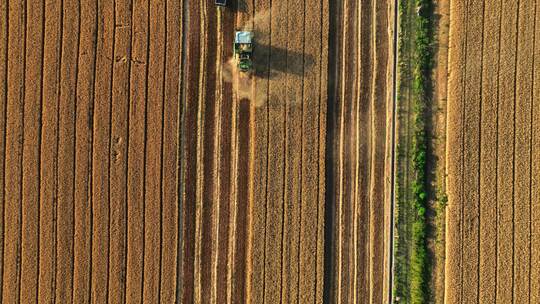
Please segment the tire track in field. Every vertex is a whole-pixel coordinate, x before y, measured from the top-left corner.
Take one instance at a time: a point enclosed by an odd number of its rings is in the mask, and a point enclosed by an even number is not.
[[[534,301],[540,298],[540,288],[539,284],[540,274],[540,221],[538,209],[540,201],[540,185],[539,181],[540,175],[540,153],[537,152],[532,154],[531,165],[531,172],[532,176],[531,185],[531,221],[532,225],[531,238],[530,286],[531,294],[530,293],[529,303],[534,303]],[[531,118],[532,120],[532,142],[531,147],[540,147],[540,135],[539,131],[540,123],[540,89],[539,83],[540,81],[540,49],[538,41],[540,32],[539,20],[540,16],[538,12],[538,2],[535,1],[535,27],[534,38],[535,42],[534,47],[534,53],[532,97],[533,97]]]
[[[5,174],[6,164],[6,145],[7,127],[8,79],[8,74],[9,26],[9,13],[8,9],[9,3],[3,1],[0,7],[0,17],[0,30],[2,38],[0,48],[0,61],[3,63],[0,67],[0,82],[2,86],[2,90],[0,90],[0,150],[0,166],[1,170],[0,177],[0,198],[2,202],[0,217],[0,292],[0,299],[2,299],[3,285],[4,254],[5,224],[5,186],[6,178]]]
[[[149,1],[148,16],[149,23],[148,42],[148,59],[146,63],[148,70],[146,90],[147,90],[145,141],[144,192],[144,246],[142,302],[159,301],[160,275],[161,231],[162,185],[161,174],[162,162],[161,155],[163,103],[165,74],[166,44],[165,46],[166,31],[164,1]]]
[[[126,259],[127,237],[127,176],[129,137],[129,132],[130,78],[132,61],[131,56],[131,44],[132,38],[131,25],[132,19],[130,7],[131,3],[126,1],[115,2],[115,23],[113,69],[111,105],[111,123],[110,138],[111,144],[109,174],[109,186],[110,190],[109,199],[110,204],[109,221],[110,236],[109,241],[109,265],[107,302],[120,303],[125,299],[126,266],[124,262]]]
[[[480,182],[479,186],[480,192],[479,262],[478,303],[494,303],[496,296],[496,274],[497,244],[493,240],[493,236],[497,236],[497,221],[489,220],[484,222],[481,218],[497,219],[497,169],[496,165],[497,159],[497,149],[498,93],[499,88],[498,83],[500,48],[500,24],[501,8],[500,1],[498,5],[485,5],[485,14],[484,25],[485,33],[482,56],[484,61],[482,75],[482,103],[481,108],[482,116],[480,134],[481,138],[480,151]]]
[[[446,261],[446,270],[445,277],[448,278],[445,283],[445,301],[451,303],[459,303],[461,300],[461,284],[462,280],[461,273],[462,257],[460,244],[462,239],[461,227],[462,219],[461,215],[462,187],[462,153],[457,151],[454,153],[450,153],[451,149],[447,149],[446,160],[448,164],[448,191],[449,201],[446,224],[448,228],[447,232],[448,236],[446,246],[446,251],[449,257]],[[462,149],[463,133],[462,128],[463,124],[462,112],[464,80],[463,72],[465,67],[464,45],[466,40],[461,37],[462,33],[467,33],[464,29],[466,16],[464,5],[464,1],[453,1],[451,4],[451,21],[449,45],[449,65],[448,92],[457,92],[454,94],[449,94],[448,103],[449,103],[447,116],[449,129],[447,129],[448,147],[458,147],[461,152]],[[454,184],[450,178],[455,175],[456,182]],[[461,122],[452,125],[452,121]],[[450,199],[455,196],[454,200]]]
[[[56,283],[56,273],[59,268],[55,258],[57,242],[56,223],[56,209],[55,200],[57,188],[58,154],[58,148],[57,144],[58,132],[57,124],[58,118],[58,107],[59,93],[57,89],[59,84],[62,29],[61,11],[62,7],[60,1],[55,2],[45,6],[44,19],[44,50],[43,57],[44,73],[42,83],[43,88],[42,97],[43,102],[42,106],[41,151],[40,159],[41,163],[40,199],[39,206],[40,210],[39,237],[40,250],[38,274],[40,278],[38,288],[38,302],[50,302],[56,299],[56,289],[62,289],[63,285]],[[65,275],[65,281],[71,280],[70,276]]]
[[[497,302],[502,302],[511,301],[512,297],[513,282],[513,266],[508,268],[508,265],[513,265],[513,209],[513,180],[514,174],[513,169],[514,127],[514,88],[515,80],[514,76],[517,42],[515,37],[517,25],[517,13],[518,9],[516,1],[512,1],[511,3],[503,7],[503,20],[507,22],[502,26],[501,41],[502,43],[501,48],[502,58],[507,58],[507,60],[501,60],[501,82],[499,116],[500,117],[498,134],[499,138],[499,173],[498,187],[500,190],[498,199],[501,203],[499,210],[499,250],[497,284]],[[509,176],[512,176],[512,183],[508,182]],[[513,150],[507,150],[509,146]]]
[[[20,238],[22,187],[22,152],[24,97],[24,75],[26,52],[25,54],[26,32],[25,5],[17,5],[11,1],[7,7],[9,28],[8,35],[7,73],[7,88],[6,92],[7,98],[6,110],[5,169],[4,176],[5,180],[4,189],[4,210],[13,210],[9,217],[4,214],[4,221],[3,278],[2,302],[15,302],[19,301],[20,249]]]
[[[534,10],[532,1],[519,1],[519,10],[517,48],[516,73],[516,99],[515,104],[516,112],[515,121],[516,125],[515,140],[515,177],[515,198],[514,259],[514,275],[513,302],[518,303],[528,302],[530,293],[529,286],[529,267],[530,261],[529,256],[530,232],[529,228],[530,220],[529,208],[530,204],[530,173],[531,155],[529,155],[530,133],[531,123],[530,119],[531,107],[532,74],[534,45],[530,46],[534,39],[534,32],[530,30],[534,28]]]
[[[181,69],[183,65],[181,61],[184,55],[184,49],[177,46],[184,41],[184,34],[181,27],[182,18],[183,0],[177,5],[178,1],[166,0],[165,4],[166,44],[165,72],[163,102],[163,119],[162,162],[162,215],[161,258],[160,262],[161,270],[160,300],[165,303],[172,303],[177,297],[177,288],[176,284],[178,276],[176,262],[182,253],[170,248],[179,248],[179,230],[178,177],[180,176],[179,157],[180,138],[178,136],[180,128],[180,99],[182,88]]]
[[[110,193],[109,180],[111,139],[110,141],[111,123],[111,107],[114,71],[113,64],[115,56],[114,42],[115,38],[115,8],[112,3],[98,2],[97,13],[98,17],[97,42],[97,64],[94,111],[93,136],[91,151],[92,156],[91,187],[92,214],[91,219],[92,233],[91,254],[90,288],[87,301],[107,302],[109,264],[109,249],[110,229],[109,225],[110,213]]]
[[[145,220],[145,182],[146,178],[145,171],[146,163],[145,159],[146,147],[145,141],[146,133],[147,107],[149,63],[149,3],[143,0],[133,0],[133,7],[130,24],[132,28],[131,45],[131,68],[129,78],[129,121],[128,128],[129,140],[127,144],[127,176],[126,187],[128,204],[127,209],[127,233],[126,256],[126,279],[124,297],[124,301],[138,303],[142,301],[142,294],[144,270]]]
[[[29,2],[26,9],[27,18],[26,33],[26,44],[29,48],[26,53],[25,66],[24,92],[23,153],[22,197],[21,250],[21,256],[20,301],[29,303],[37,301],[37,288],[39,284],[38,270],[39,266],[39,224],[40,178],[41,130],[42,86],[26,85],[34,81],[42,84],[43,76],[44,16],[44,3]]]

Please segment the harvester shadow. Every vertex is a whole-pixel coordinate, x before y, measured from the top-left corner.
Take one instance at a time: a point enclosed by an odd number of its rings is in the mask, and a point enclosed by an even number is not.
[[[257,44],[254,48],[253,57],[253,64],[254,70],[253,74],[255,77],[272,79],[284,74],[302,76],[314,65],[315,61],[314,57],[312,55],[277,47]]]
[[[246,1],[247,0],[237,0],[232,7],[233,11],[237,12],[241,12],[245,13],[248,12],[248,5]]]

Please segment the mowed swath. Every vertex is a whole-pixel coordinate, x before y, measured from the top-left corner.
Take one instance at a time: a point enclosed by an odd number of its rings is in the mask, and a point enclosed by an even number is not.
[[[317,4],[308,13],[302,1],[235,1],[226,9],[217,9],[204,1],[188,4],[189,16],[201,16],[201,23],[189,22],[184,32],[193,37],[186,40],[187,49],[185,81],[186,85],[183,117],[185,126],[183,149],[183,218],[182,285],[181,294],[183,302],[236,303],[270,303],[294,301],[303,303],[322,302],[322,264],[324,203],[323,188],[326,89],[323,84],[326,72],[326,44],[328,16],[323,8],[326,2]],[[231,62],[234,29],[253,30],[255,43],[254,70],[251,75],[240,73]]]
[[[537,281],[540,270],[535,254],[538,250],[539,231],[534,219],[538,216],[535,210],[539,191],[535,171],[538,166],[538,133],[534,130],[538,123],[538,95],[537,72],[540,61],[538,49],[539,32],[537,3],[533,0],[504,2],[487,0],[482,2],[468,1],[452,1],[451,8],[450,47],[449,56],[448,147],[447,151],[449,204],[447,221],[446,302],[517,303],[534,302],[538,300]]]
[[[388,284],[387,251],[388,239],[390,185],[388,184],[391,165],[389,160],[391,148],[390,140],[392,105],[391,81],[392,77],[392,61],[391,32],[387,29],[392,25],[393,1],[344,1],[331,2],[331,15],[336,16],[331,23],[331,31],[335,35],[331,42],[336,47],[330,50],[330,77],[333,81],[330,87],[329,120],[329,158],[331,162],[327,164],[327,207],[333,209],[328,211],[326,254],[330,257],[325,266],[325,296],[330,302],[343,303],[371,302],[376,303],[387,302]]]

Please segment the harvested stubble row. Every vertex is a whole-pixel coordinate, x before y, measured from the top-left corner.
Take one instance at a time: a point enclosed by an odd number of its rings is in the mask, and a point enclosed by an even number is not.
[[[221,11],[203,1],[189,5],[189,16],[200,16],[201,25],[189,21],[184,32],[194,36],[187,39],[185,103],[183,107],[184,132],[182,180],[187,182],[183,187],[182,286],[181,295],[184,302],[200,302],[223,303],[228,302],[273,303],[281,301],[322,302],[323,254],[325,112],[326,108],[326,52],[328,16],[322,2],[306,12],[303,1],[266,1],[241,1]],[[251,75],[241,74],[231,62],[232,50],[229,46],[235,29],[253,30],[255,39],[254,70]]]
[[[535,302],[538,298],[540,267],[537,254],[540,246],[537,205],[540,191],[537,180],[539,163],[537,147],[539,142],[537,128],[539,121],[539,89],[538,83],[540,58],[538,4],[531,0],[502,2],[489,0],[484,2],[468,1],[452,1],[451,8],[450,49],[449,55],[448,146],[447,150],[449,207],[447,221],[446,303],[478,302],[482,303]]]
[[[334,36],[330,42],[337,47],[330,50],[330,77],[332,81],[328,96],[335,101],[329,104],[328,140],[329,160],[327,164],[327,207],[328,221],[326,225],[327,241],[325,249],[329,258],[325,268],[327,278],[325,282],[325,296],[329,301],[337,303],[386,303],[389,289],[388,282],[387,253],[390,221],[389,206],[391,163],[389,156],[391,149],[391,116],[393,111],[391,86],[392,76],[392,32],[387,29],[392,27],[393,1],[344,1],[331,1],[330,14],[337,17],[331,20],[330,27]]]

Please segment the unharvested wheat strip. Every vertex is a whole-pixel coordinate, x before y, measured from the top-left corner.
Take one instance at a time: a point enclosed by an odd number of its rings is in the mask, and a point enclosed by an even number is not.
[[[58,264],[55,258],[56,248],[56,235],[55,231],[56,211],[55,201],[57,184],[57,141],[58,131],[57,127],[58,115],[57,108],[59,97],[58,91],[60,63],[61,17],[61,1],[53,1],[45,6],[44,50],[43,61],[44,70],[43,74],[42,111],[41,145],[40,200],[39,206],[40,210],[39,242],[40,246],[39,253],[39,267],[38,271],[39,281],[38,302],[49,303],[55,299],[56,284],[55,280],[56,270]],[[71,284],[71,271],[62,278],[65,282],[63,286]],[[64,294],[71,296],[71,285],[68,292],[64,290]],[[64,298],[57,302],[72,302]],[[0,118],[0,126],[3,126],[3,120]],[[0,161],[4,159],[2,154]],[[0,110],[0,115],[4,111]]]
[[[176,298],[175,285],[177,277],[176,261],[181,252],[177,252],[178,242],[178,208],[177,201],[178,191],[176,183],[178,172],[177,153],[179,144],[177,134],[179,126],[178,116],[179,106],[179,68],[181,68],[180,58],[182,58],[182,50],[178,47],[182,42],[181,19],[180,19],[183,2],[166,0],[166,48],[164,100],[163,107],[163,139],[162,162],[162,212],[161,219],[162,223],[161,272],[160,300],[164,303],[173,303]]]
[[[96,42],[94,38],[97,30],[96,3],[92,1],[84,1],[81,5],[81,22],[79,34],[80,40],[79,50],[78,59],[76,93],[77,99],[69,100],[76,105],[75,112],[69,115],[74,116],[75,133],[75,203],[75,210],[73,211],[74,219],[73,243],[75,267],[80,282],[73,286],[78,286],[89,293],[81,293],[77,299],[85,301],[88,299],[90,290],[90,271],[92,232],[91,212],[92,206],[91,193],[92,145],[93,106],[95,93],[94,89],[96,73]],[[62,301],[69,299],[65,294],[72,296],[72,289],[64,291],[57,293],[57,300]],[[62,275],[57,273],[57,285],[68,287],[62,281]],[[110,72],[110,62],[104,69]],[[62,166],[61,161],[57,165]],[[58,267],[62,267],[60,261]],[[58,217],[63,216],[58,213]]]
[[[92,244],[91,287],[91,300],[95,303],[102,303],[107,301],[107,291],[109,264],[109,243],[110,233],[109,229],[110,199],[109,175],[110,161],[109,155],[112,145],[110,138],[111,113],[113,65],[115,55],[114,46],[115,31],[114,16],[115,9],[113,3],[99,2],[98,9],[98,24],[98,32],[95,93],[92,156],[92,176],[91,181],[92,209]]]
[[[144,222],[144,205],[145,129],[147,93],[146,89],[148,69],[148,35],[149,31],[148,8],[148,2],[144,0],[134,0],[132,14],[130,22],[132,28],[131,49],[130,93],[129,118],[129,129],[127,181],[127,241],[125,301],[129,303],[138,303],[142,302],[143,266]]]
[[[512,301],[513,274],[513,201],[513,175],[514,131],[514,110],[516,43],[516,28],[518,6],[516,1],[508,1],[502,7],[501,44],[500,57],[499,90],[498,158],[497,162],[498,226],[497,294],[497,302],[506,303]]]
[[[73,250],[74,246],[74,212],[77,212],[77,208],[74,204],[75,201],[81,201],[89,205],[90,181],[91,172],[88,164],[91,147],[86,145],[86,150],[78,150],[75,141],[75,115],[76,93],[75,89],[77,76],[75,72],[78,59],[77,46],[79,31],[79,23],[82,17],[76,1],[63,1],[63,29],[61,57],[60,92],[60,97],[58,109],[59,113],[58,158],[57,176],[58,180],[57,201],[57,224],[56,228],[57,236],[56,261],[67,261],[59,266],[56,273],[58,290],[67,294],[56,293],[59,299],[63,296],[69,299],[71,295],[73,301],[87,301],[90,295],[90,284],[89,259],[84,261],[84,265],[74,258],[76,254]],[[60,276],[65,275],[69,278],[73,271],[73,288],[69,291],[69,280],[61,284]],[[84,156],[87,161],[79,161]]]
[[[370,192],[370,238],[370,298],[372,302],[378,303],[383,301],[384,243],[384,175],[385,133],[386,99],[385,101],[388,63],[388,54],[387,47],[389,38],[387,28],[387,7],[388,3],[384,2],[374,1],[374,13],[372,28],[373,42],[376,47],[374,50],[373,79],[373,87],[371,105],[371,145]]]
[[[74,119],[75,113],[75,94],[76,76],[78,31],[80,14],[75,1],[63,1],[62,23],[63,24],[61,41],[60,60],[61,64],[59,77],[60,83],[57,89],[60,95],[57,108],[58,114],[58,157],[57,176],[56,227],[57,239],[55,257],[56,261],[64,261],[57,264],[56,273],[56,300],[60,302],[73,302],[73,295],[84,293],[83,298],[90,294],[89,276],[83,272],[76,277],[74,270],[75,263],[73,247],[74,227],[74,215],[75,143],[75,123]],[[89,265],[89,248],[83,253],[77,256],[81,259],[86,257],[84,266],[85,272]],[[89,174],[88,168],[79,174],[79,179],[87,180]],[[88,186],[78,191],[88,192]]]
[[[447,229],[447,239],[446,250],[447,254],[445,275],[446,279],[445,288],[445,303],[458,303],[462,302],[461,289],[462,284],[461,275],[462,262],[461,257],[462,242],[461,237],[461,208],[463,199],[461,186],[462,172],[462,158],[463,124],[462,120],[463,110],[463,91],[465,64],[465,34],[466,10],[464,1],[451,1],[449,45],[449,69],[448,88],[449,93],[447,118],[450,126],[447,130],[447,146],[446,161],[448,165],[447,189],[449,200],[446,223]]]
[[[321,46],[320,34],[321,28],[319,24],[321,17],[321,2],[317,2],[305,10],[304,37],[303,79],[304,85],[302,105],[303,112],[302,125],[302,175],[301,198],[302,212],[301,216],[302,220],[300,234],[300,269],[299,278],[301,278],[299,287],[300,303],[316,303],[317,265],[318,212],[320,203],[318,199],[319,189],[318,170],[320,161],[318,152],[319,148],[318,140],[319,132],[319,103],[320,97],[318,89],[320,85],[320,61],[319,61]]]
[[[531,137],[531,114],[532,74],[534,50],[534,34],[535,10],[533,1],[519,1],[519,13],[517,57],[515,115],[515,142],[514,155],[515,159],[514,174],[514,194],[515,223],[514,234],[514,271],[513,302],[518,303],[524,303],[528,301],[530,292],[529,288],[530,238],[530,191]]]
[[[150,1],[149,15],[150,20],[149,27],[149,52],[147,88],[148,92],[146,111],[146,131],[145,177],[144,215],[145,219],[144,242],[143,303],[159,301],[160,273],[160,258],[161,246],[160,242],[161,226],[161,157],[163,96],[165,43],[165,18],[164,3],[160,1]]]
[[[532,150],[531,169],[531,215],[531,240],[530,282],[530,303],[537,301],[540,297],[540,204],[540,154],[537,147],[540,147],[540,11],[537,2],[535,8],[536,14],[534,40],[534,54],[532,104],[531,122],[532,133],[531,146]]]
[[[496,273],[496,238],[497,226],[496,222],[497,210],[497,190],[496,186],[497,172],[497,114],[498,98],[497,94],[498,86],[499,39],[500,25],[500,12],[501,8],[500,1],[487,1],[485,9],[483,55],[481,99],[481,110],[482,114],[480,135],[481,139],[480,150],[480,212],[481,220],[480,225],[479,278],[479,302],[486,303],[495,303]]]
[[[217,182],[216,177],[216,167],[215,158],[219,156],[215,153],[216,147],[216,95],[216,59],[217,55],[216,50],[217,34],[216,17],[217,13],[215,5],[203,5],[204,13],[207,17],[207,22],[204,26],[206,39],[205,41],[206,47],[205,57],[203,70],[214,72],[205,74],[203,82],[204,84],[204,110],[203,114],[204,126],[203,149],[202,160],[204,164],[203,180],[202,189],[202,221],[201,258],[201,293],[203,302],[210,302],[212,290],[211,269],[212,271],[212,256],[214,251],[213,244],[215,237],[213,230],[216,222],[214,210],[217,204],[215,197],[215,191]]]
[[[270,123],[268,119],[268,90],[269,80],[262,77],[255,80],[255,95],[252,107],[254,107],[255,134],[254,139],[254,164],[253,191],[254,195],[252,200],[250,236],[249,240],[250,244],[250,250],[248,254],[248,269],[246,277],[247,291],[246,303],[261,303],[264,301],[265,251],[266,233],[265,229],[267,204],[266,203],[267,192],[268,154],[268,129]],[[269,73],[270,47],[271,42],[270,33],[270,19],[254,19],[254,31],[260,33],[257,38],[257,42],[261,47],[257,49],[263,54],[257,59],[258,64],[254,67],[259,74],[264,75]],[[254,10],[256,14],[266,13],[270,14],[270,0],[254,0],[255,7]]]
[[[132,62],[131,57],[131,17],[130,2],[123,0],[115,3],[115,28],[112,89],[111,112],[111,133],[110,137],[111,145],[110,152],[109,183],[110,187],[109,250],[108,303],[120,303],[124,301],[125,283],[125,268],[127,232],[127,199],[126,195],[127,171],[128,131],[128,113],[130,90],[129,76]]]
[[[0,40],[0,93],[0,200],[1,204],[0,209],[0,287],[0,299],[2,299],[3,277],[4,237],[5,225],[4,227],[5,201],[5,187],[6,149],[6,122],[7,118],[6,114],[7,102],[7,93],[8,81],[7,82],[8,69],[8,2],[5,1],[0,4],[0,37],[2,37]]]
[[[15,303],[19,300],[20,250],[20,234],[21,216],[20,212],[22,201],[21,195],[22,191],[22,152],[23,148],[20,139],[23,135],[23,111],[24,103],[23,99],[24,93],[24,55],[25,19],[24,6],[11,2],[8,9],[9,13],[8,49],[7,74],[6,136],[5,142],[6,148],[5,152],[4,191],[3,205],[4,211],[4,231],[3,268],[2,278],[3,282],[2,303]]]
[[[326,182],[325,178],[326,142],[326,122],[328,95],[327,77],[328,61],[329,22],[329,1],[323,0],[321,5],[320,22],[320,35],[318,39],[321,41],[319,53],[315,60],[319,60],[319,114],[318,155],[319,159],[318,174],[318,218],[316,271],[317,275],[315,291],[315,303],[323,303],[324,265],[324,240],[325,214],[326,210],[325,205]]]
[[[109,230],[110,200],[109,169],[112,163],[110,155],[112,146],[110,137],[111,131],[111,120],[112,82],[115,51],[115,39],[114,8],[113,3],[100,2],[97,8],[97,18],[104,21],[98,23],[98,33],[102,34],[103,38],[97,41],[98,47],[97,52],[93,131],[90,149],[77,149],[77,153],[91,153],[92,157],[91,167],[92,176],[90,180],[80,180],[81,186],[85,183],[93,185],[90,191],[91,198],[75,195],[76,209],[92,206],[90,225],[84,228],[91,227],[92,240],[91,247],[92,252],[90,273],[91,281],[91,293],[90,298],[97,303],[107,302],[107,289],[109,270],[109,241],[110,235]],[[92,18],[81,19],[81,22],[85,23]],[[89,216],[81,216],[80,220],[86,220]],[[86,166],[77,161],[77,166]],[[76,229],[76,234],[83,229]],[[78,271],[89,271],[82,268]]]
[[[463,302],[475,302],[478,298],[478,292],[479,234],[479,177],[480,135],[477,131],[483,127],[480,123],[481,117],[480,101],[481,95],[482,49],[478,47],[478,42],[483,40],[483,3],[479,1],[470,1],[468,8],[466,52],[466,62],[464,120],[463,124],[465,134],[463,151],[464,155],[463,198],[462,202],[464,211],[463,218],[463,234],[462,253],[464,258],[462,271],[463,275]]]
[[[286,84],[287,92],[282,101],[286,104],[287,119],[286,124],[285,182],[283,235],[282,244],[282,301],[286,303],[297,303],[299,295],[298,284],[301,280],[299,272],[300,263],[299,259],[301,247],[300,210],[304,207],[301,200],[302,162],[302,104],[303,62],[304,56],[303,52],[304,28],[303,20],[304,6],[304,1],[294,0],[288,0],[286,28],[288,38],[287,45],[287,53],[284,59],[286,66]]]
[[[217,291],[216,298],[216,303],[225,303],[227,299],[228,286],[227,279],[229,233],[230,203],[231,175],[231,131],[233,88],[231,80],[231,71],[223,68],[232,55],[232,49],[226,47],[225,43],[221,49],[220,64],[221,74],[217,76],[221,78],[221,95],[219,127],[219,165],[218,172],[219,176],[218,191],[219,214],[218,219],[218,233],[217,237],[218,241],[217,253],[216,286]],[[229,41],[233,41],[234,31],[234,16],[223,12],[221,16],[222,36],[222,42]]]
[[[372,1],[365,0],[360,2],[360,14],[358,28],[358,57],[362,58],[358,64],[358,78],[359,83],[357,87],[358,108],[357,119],[357,148],[358,157],[357,161],[358,169],[357,186],[356,201],[358,213],[356,220],[356,224],[358,228],[357,235],[357,242],[356,246],[359,247],[356,258],[356,289],[354,292],[357,300],[369,298],[369,280],[370,276],[369,271],[370,266],[369,255],[369,226],[370,208],[369,196],[371,145],[368,134],[371,132],[371,105],[372,87],[371,85],[373,77],[372,71],[373,59],[371,22],[373,14]]]
[[[27,22],[26,31],[26,59],[24,93],[23,144],[22,209],[21,240],[22,244],[20,261],[21,265],[20,292],[20,302],[27,303],[36,301],[38,282],[39,236],[39,186],[40,162],[41,94],[43,69],[42,62],[43,58],[44,20],[44,4],[37,1],[27,2],[26,13]]]
[[[190,303],[194,302],[195,238],[195,218],[198,180],[197,179],[197,133],[195,130],[198,123],[197,113],[199,112],[198,98],[199,90],[200,48],[200,34],[201,30],[199,22],[190,22],[189,29],[185,30],[187,51],[185,62],[186,62],[185,73],[186,77],[185,88],[185,102],[183,127],[186,131],[182,145],[184,148],[183,155],[184,155],[182,167],[184,168],[183,180],[179,182],[183,184],[183,191],[182,195],[183,207],[182,215],[183,227],[182,274],[183,272],[181,289],[182,293],[180,297],[182,303]],[[200,14],[198,5],[190,3],[188,9],[189,9],[187,18],[198,18]]]
[[[282,71],[286,60],[287,35],[286,28],[287,17],[286,2],[273,1],[271,9],[271,45],[270,50],[271,54],[270,65],[269,94],[268,98],[269,114],[268,174],[267,185],[268,190],[266,207],[267,211],[265,250],[266,254],[265,261],[264,303],[274,303],[280,301],[281,291],[281,248],[283,207],[284,173],[284,156],[286,107],[284,102],[286,94],[285,86],[286,74]]]

